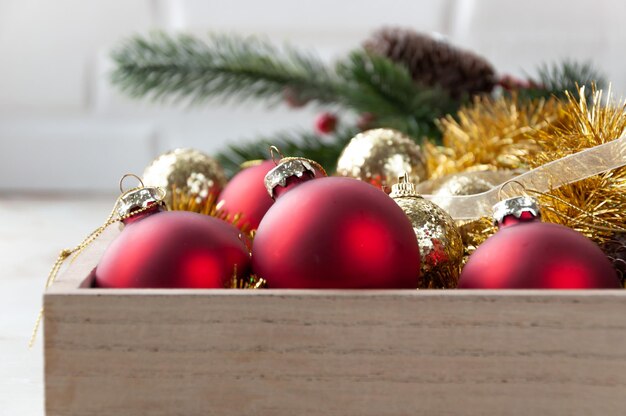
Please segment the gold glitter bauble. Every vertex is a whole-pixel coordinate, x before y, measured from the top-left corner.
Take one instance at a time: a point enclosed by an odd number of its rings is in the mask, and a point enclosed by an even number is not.
[[[434,179],[421,183],[417,188],[419,193],[437,195],[438,197],[447,196],[453,196],[472,195],[488,191],[523,173],[522,169],[514,170],[482,171],[476,171],[453,174]],[[456,221],[463,245],[463,263],[465,263],[470,255],[495,229],[490,218],[487,222],[482,220],[474,221]]]
[[[390,195],[403,210],[410,220],[418,240],[421,258],[420,273],[420,288],[456,288],[464,252],[464,248],[459,231],[453,219],[442,208],[418,195],[414,186],[406,175],[399,178],[399,183],[394,184]]]
[[[373,129],[361,133],[355,136],[344,149],[338,160],[336,174],[340,176],[352,177],[372,184],[383,189],[392,185],[400,175],[407,172],[412,183],[418,183],[427,178],[426,164],[420,146],[407,136],[398,131],[391,129]]]
[[[166,190],[166,204],[171,208],[173,200],[173,193],[188,194],[194,195],[200,199],[205,199],[212,195],[218,195],[227,180],[222,168],[216,160],[198,150],[185,148],[179,148],[160,155],[144,170],[143,181],[146,186],[158,186]]]

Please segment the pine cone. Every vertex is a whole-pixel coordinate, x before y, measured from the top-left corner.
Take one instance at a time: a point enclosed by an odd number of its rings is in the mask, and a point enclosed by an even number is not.
[[[449,92],[452,97],[458,98],[466,94],[473,95],[478,93],[491,92],[496,83],[496,76],[493,67],[483,58],[473,53],[459,49],[447,43],[409,29],[397,28],[382,28],[375,32],[362,46],[369,52],[387,57],[396,63],[405,65],[416,83],[427,86],[438,86]]]

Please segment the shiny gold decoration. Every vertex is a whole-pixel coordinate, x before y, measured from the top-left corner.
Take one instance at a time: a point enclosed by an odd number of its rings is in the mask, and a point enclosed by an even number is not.
[[[267,282],[265,279],[257,277],[254,273],[244,278],[239,278],[233,277],[231,281],[231,286],[228,288],[237,289],[263,289],[268,287]]]
[[[361,133],[354,137],[344,149],[338,160],[336,175],[350,177],[365,181],[388,191],[389,187],[406,171],[410,179],[414,183],[418,183],[428,178],[424,156],[419,145],[415,143],[412,139],[398,131],[391,129],[372,129]]]
[[[463,259],[462,264],[464,265],[467,261],[469,257],[476,249],[476,248],[497,231],[497,227],[494,223],[492,217],[483,217],[473,221],[466,221],[458,223],[464,247]]]
[[[526,160],[541,150],[534,140],[535,133],[544,129],[551,123],[558,119],[562,105],[556,99],[527,101],[520,104],[516,96],[503,96],[498,98],[482,97],[475,98],[472,104],[461,108],[454,118],[450,115],[440,120],[439,124],[443,134],[443,147],[426,142],[423,147],[430,179],[433,179],[456,173],[468,171],[494,171],[498,170],[524,168]]]
[[[196,194],[201,200],[212,194],[218,194],[226,182],[226,177],[222,168],[214,158],[194,149],[179,148],[163,154],[155,159],[144,171],[143,180],[146,185],[160,187],[167,190],[166,201],[167,206],[172,206],[173,189],[181,194]]]
[[[409,180],[409,176],[406,174],[399,178],[399,183],[393,185],[390,195],[403,210],[410,220],[418,240],[421,260],[420,271],[420,288],[453,288],[457,285],[463,253],[463,246],[460,234],[454,221],[446,212],[435,204],[418,195],[413,184]]]
[[[235,265],[229,286],[226,288],[235,289],[260,289],[268,287],[266,280],[255,275],[256,274],[251,274],[248,276],[241,277],[237,277],[237,265]]]

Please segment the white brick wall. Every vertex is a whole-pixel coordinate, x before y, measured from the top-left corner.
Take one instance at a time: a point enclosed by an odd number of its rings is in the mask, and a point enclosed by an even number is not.
[[[197,109],[174,108],[132,101],[112,90],[105,78],[111,67],[107,56],[111,46],[122,38],[154,28],[189,31],[198,34],[214,31],[257,33],[317,50],[323,58],[331,59],[359,44],[371,31],[381,25],[397,24],[444,34],[456,43],[476,50],[490,59],[500,71],[520,74],[523,70],[532,71],[537,64],[565,57],[591,58],[610,75],[616,92],[621,95],[626,89],[626,62],[620,52],[626,44],[626,30],[620,22],[626,11],[626,2],[615,0],[552,2],[535,0],[519,1],[475,0],[412,1],[392,0],[373,2],[324,0],[308,1],[266,0],[262,2],[251,0],[206,1],[198,0],[99,0],[0,0],[0,190],[115,189],[118,176],[127,171],[140,172],[153,156],[172,147],[193,146],[210,152],[222,147],[225,142],[294,126],[311,126],[314,111],[292,111],[282,108],[267,112],[257,105],[238,108],[213,105]]]

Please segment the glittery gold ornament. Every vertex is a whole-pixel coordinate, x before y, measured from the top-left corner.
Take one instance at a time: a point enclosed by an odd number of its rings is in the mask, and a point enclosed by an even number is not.
[[[350,177],[365,181],[383,189],[389,188],[403,172],[407,172],[411,181],[417,183],[426,179],[427,175],[425,160],[419,145],[407,136],[396,130],[383,128],[368,130],[355,136],[344,149],[338,160],[336,175]]]
[[[163,154],[155,159],[144,171],[143,180],[147,186],[157,186],[165,189],[167,193],[165,201],[169,208],[173,205],[173,192],[181,194],[190,194],[201,200],[219,193],[226,182],[226,177],[222,168],[214,158],[194,149],[179,148]]]
[[[423,198],[417,194],[414,184],[409,181],[409,176],[405,174],[399,178],[399,183],[393,185],[390,195],[403,210],[410,220],[417,236],[421,259],[420,272],[420,288],[452,288],[456,287],[460,271],[460,267],[463,256],[463,246],[460,234],[454,221],[446,212],[435,204]]]
[[[472,195],[488,191],[524,172],[521,168],[516,170],[485,171],[467,172],[453,174],[430,180],[419,184],[417,188],[418,192],[425,194],[432,194],[439,197],[450,196]],[[481,243],[486,239],[485,235],[490,235],[496,230],[490,218],[485,221],[484,220],[470,221],[456,221],[463,245],[463,259],[462,264],[466,262],[469,256],[476,248]]]

